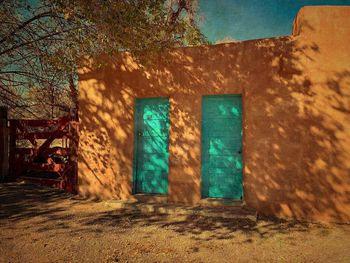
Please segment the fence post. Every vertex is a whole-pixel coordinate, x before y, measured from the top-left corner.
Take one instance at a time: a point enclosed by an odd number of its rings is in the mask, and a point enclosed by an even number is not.
[[[0,182],[4,182],[9,175],[9,130],[7,126],[8,118],[8,111],[6,107],[0,107]]]

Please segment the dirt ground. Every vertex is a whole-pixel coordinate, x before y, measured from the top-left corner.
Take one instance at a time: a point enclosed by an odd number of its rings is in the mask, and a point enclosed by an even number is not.
[[[246,220],[214,218],[195,216],[171,216],[156,214],[128,214],[110,207],[104,202],[86,201],[59,191],[18,184],[0,185],[0,262],[141,262],[350,262],[350,225],[328,225],[314,224],[291,221],[261,220],[257,222]]]

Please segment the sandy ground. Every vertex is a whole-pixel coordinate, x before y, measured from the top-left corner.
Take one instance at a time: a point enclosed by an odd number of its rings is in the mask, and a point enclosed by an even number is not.
[[[9,184],[0,186],[0,262],[144,262],[350,262],[350,225],[325,225],[305,223],[292,221],[260,220],[256,223],[248,220],[238,220],[193,216],[169,216],[157,214],[130,214],[108,207],[105,202],[96,202],[81,200],[73,196],[55,190],[39,188],[26,185]]]

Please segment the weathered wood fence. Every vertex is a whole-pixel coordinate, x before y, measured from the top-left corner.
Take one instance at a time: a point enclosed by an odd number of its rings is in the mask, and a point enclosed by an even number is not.
[[[4,182],[15,181],[19,179],[42,185],[52,186],[67,190],[69,192],[75,192],[77,183],[77,158],[78,136],[78,122],[69,117],[63,117],[59,119],[49,120],[37,120],[7,119],[7,113],[5,108],[2,113],[1,140],[0,148],[1,152],[1,170],[2,174],[1,179]]]
[[[7,116],[8,118],[7,108],[5,107],[0,107],[0,182],[2,182],[6,180],[6,179],[9,175],[9,134],[8,123]]]

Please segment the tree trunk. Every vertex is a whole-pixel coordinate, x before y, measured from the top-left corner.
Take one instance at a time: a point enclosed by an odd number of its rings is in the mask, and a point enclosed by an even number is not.
[[[70,75],[69,84],[70,85],[71,97],[75,108],[72,115],[74,119],[74,120],[78,121],[78,111],[79,107],[78,102],[78,91],[76,85],[75,86],[73,75]]]

